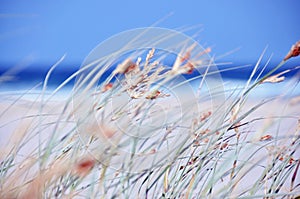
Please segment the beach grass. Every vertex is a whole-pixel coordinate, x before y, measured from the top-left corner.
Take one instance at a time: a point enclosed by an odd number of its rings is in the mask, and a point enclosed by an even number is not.
[[[53,90],[48,89],[48,82],[53,72],[60,64],[64,57],[49,70],[43,83],[25,92],[1,93],[0,133],[1,142],[0,165],[0,198],[234,198],[296,198],[300,196],[299,169],[300,125],[299,98],[289,95],[299,88],[299,75],[288,81],[283,78],[284,73],[276,74],[277,70],[281,67],[293,56],[293,47],[286,58],[265,75],[254,78],[254,75],[262,74],[263,66],[262,60],[264,53],[260,56],[247,82],[242,86],[227,90],[223,83],[214,77],[218,73],[213,58],[209,57],[210,48],[196,49],[196,45],[188,45],[182,40],[180,53],[175,56],[174,62],[168,66],[164,61],[170,53],[154,48],[131,51],[124,57],[123,52],[116,53],[113,57],[102,57],[94,62],[83,66]],[[254,98],[250,95],[265,84],[275,85],[282,81],[287,84],[287,92],[274,97]],[[59,95],[69,81],[76,79],[74,87]],[[199,75],[193,78],[188,76],[195,72]]]

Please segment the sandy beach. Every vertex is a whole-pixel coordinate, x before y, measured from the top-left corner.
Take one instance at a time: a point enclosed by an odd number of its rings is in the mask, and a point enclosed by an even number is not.
[[[14,154],[17,165],[21,168],[27,168],[27,180],[34,176],[38,166],[33,162],[34,167],[28,168],[25,162],[39,158],[39,149],[46,147],[50,140],[54,140],[53,154],[49,156],[47,162],[51,165],[51,159],[69,149],[72,143],[85,143],[85,138],[80,137],[82,128],[78,125],[78,121],[74,115],[74,101],[67,106],[65,100],[58,98],[42,105],[40,99],[18,99],[14,96],[5,98],[0,104],[1,115],[0,124],[1,160],[5,160],[10,154]],[[237,162],[247,161],[252,163],[245,167],[245,172],[232,193],[232,197],[250,188],[253,184],[248,182],[257,180],[265,165],[275,157],[275,153],[283,152],[281,162],[285,161],[285,158],[290,158],[290,164],[294,164],[300,159],[300,152],[296,146],[296,151],[285,151],[292,142],[299,138],[300,103],[296,96],[290,99],[282,98],[277,98],[262,105],[251,113],[246,113],[266,99],[258,98],[250,98],[240,108],[237,117],[244,117],[236,124],[236,128],[225,131],[221,129],[224,134],[221,144],[227,152],[226,158],[235,153],[234,147],[237,143],[235,139],[228,139],[234,137],[237,131],[241,134],[240,146],[245,145],[246,151],[242,149]],[[98,123],[98,127],[84,126],[86,131],[91,130],[91,135],[100,136],[92,131],[101,132],[100,141],[95,142],[93,147],[77,151],[78,157],[91,156],[98,158],[103,157],[98,167],[108,164],[107,174],[108,179],[122,172],[122,166],[131,153],[131,143],[138,134],[131,134],[120,124],[125,132],[108,134],[107,130],[94,130],[102,125]],[[168,115],[168,107],[172,104],[181,103],[173,107],[179,107],[183,110],[196,110],[205,113],[212,104],[209,100],[200,102],[198,107],[192,108],[193,104],[188,101],[178,100],[179,95],[186,96],[185,91],[176,93],[177,101],[172,100],[172,96],[156,102],[158,106],[152,110],[154,116],[149,120],[153,124],[148,128],[159,129],[165,129],[169,127],[168,119],[163,121],[167,123],[157,122]],[[159,146],[150,142],[144,146],[150,147],[136,151],[142,158],[136,160],[135,170],[141,172],[149,166],[155,159],[164,158],[169,153],[163,148],[156,148]],[[108,162],[101,153],[105,153],[105,147],[119,143],[114,139],[121,140],[126,136],[130,141],[116,151],[116,159]],[[21,178],[23,170],[17,170],[10,174],[11,183],[22,185],[26,180]],[[155,135],[143,134],[147,141],[154,139],[161,140],[166,134],[159,135],[156,131]],[[230,178],[224,177],[214,188],[222,190]],[[189,138],[185,143],[190,143],[194,138],[194,134],[177,132],[179,136]],[[189,126],[198,116],[186,117],[191,120],[182,122],[181,126]],[[137,187],[141,186],[142,181],[138,180],[132,189],[134,195],[139,195]],[[106,118],[106,124],[112,122],[106,126],[117,127],[112,118]],[[210,136],[198,141],[200,147],[209,141]],[[231,105],[228,101],[220,103],[224,108]],[[286,181],[284,190],[289,190],[290,180]],[[134,124],[127,117],[130,126]],[[128,168],[123,171],[129,172],[133,170]],[[170,152],[170,160],[175,155]],[[210,126],[214,124],[214,120],[209,122]],[[250,158],[247,154],[256,154]],[[113,106],[120,101],[115,100]],[[292,159],[288,154],[293,153]],[[107,112],[114,110],[108,108]],[[99,146],[104,148],[99,151]],[[161,160],[156,162],[161,165]],[[233,165],[227,165],[228,169]],[[300,181],[298,175],[296,181]]]

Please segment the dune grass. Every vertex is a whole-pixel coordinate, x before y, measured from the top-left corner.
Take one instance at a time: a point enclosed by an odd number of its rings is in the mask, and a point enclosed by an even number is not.
[[[48,90],[48,84],[51,74],[63,59],[59,60],[49,71],[42,84],[23,93],[1,94],[1,105],[0,124],[2,144],[0,156],[0,198],[295,198],[300,195],[299,173],[300,120],[297,102],[291,108],[290,101],[281,96],[271,98],[252,100],[249,97],[253,91],[267,83],[275,83],[284,80],[273,74],[292,56],[285,59],[266,75],[253,80],[254,75],[261,72],[261,55],[247,83],[241,88],[227,90],[211,77],[220,71],[209,70],[214,67],[214,59],[209,57],[210,47],[195,52],[195,45],[186,45],[182,40],[181,51],[170,66],[164,63],[169,53],[154,48],[138,50],[129,54],[125,59],[116,59],[120,54],[116,53],[113,57],[103,57],[91,64],[85,65],[54,90]],[[54,98],[72,78],[77,80],[74,88],[63,94],[64,99]],[[291,90],[297,89],[298,79],[289,81]],[[194,79],[185,78],[197,71],[199,75]],[[117,64],[116,68],[109,73],[112,66]],[[289,108],[293,112],[284,112]]]

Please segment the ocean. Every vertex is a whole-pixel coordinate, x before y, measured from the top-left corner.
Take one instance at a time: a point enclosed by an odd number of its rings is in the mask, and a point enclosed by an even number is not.
[[[22,91],[26,91],[35,87],[37,87],[33,90],[38,90],[42,84],[50,67],[47,65],[40,64],[31,66],[18,71],[3,67],[0,68],[0,91],[3,93],[7,92],[12,93]],[[288,96],[295,96],[300,95],[300,89],[298,85],[300,68],[298,68],[290,71],[282,76],[286,77],[283,82],[277,83],[266,83],[260,86],[254,91],[253,96],[261,97],[281,95],[289,93]],[[218,67],[225,90],[228,91],[245,87],[254,67],[244,64],[232,64],[230,65],[219,65]],[[50,91],[55,89],[71,75],[77,71],[80,67],[80,64],[66,65],[67,64],[58,66],[52,73],[47,84],[47,90]],[[272,68],[267,66],[265,70],[261,71],[262,66],[255,74],[252,79],[254,80],[267,74]],[[194,79],[199,76],[199,72],[195,71],[192,74],[182,75],[185,80]],[[277,74],[288,69],[295,68],[295,64],[286,64],[274,74]],[[74,87],[76,79],[72,79],[62,90],[66,91],[70,90]],[[114,69],[110,69],[101,77],[100,81],[105,80],[111,73]],[[191,83],[196,90],[199,83],[199,78]],[[269,66],[276,65],[271,63]]]

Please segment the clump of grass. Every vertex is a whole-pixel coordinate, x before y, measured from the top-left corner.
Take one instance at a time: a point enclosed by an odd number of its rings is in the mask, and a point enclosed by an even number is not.
[[[287,58],[265,76],[252,80],[261,63],[260,58],[245,86],[241,89],[219,92],[223,85],[205,86],[210,77],[218,71],[210,71],[214,60],[208,56],[210,48],[199,50],[196,43],[188,44],[182,41],[177,47],[181,49],[171,66],[163,63],[167,56],[172,53],[153,48],[133,51],[124,60],[119,60],[123,52],[118,52],[111,57],[101,58],[90,64],[85,65],[59,86],[53,92],[47,93],[47,84],[52,72],[61,60],[50,69],[43,83],[42,90],[28,100],[23,99],[32,91],[4,100],[0,116],[1,131],[7,144],[2,147],[0,157],[0,198],[276,198],[280,197],[293,198],[300,194],[298,178],[299,163],[300,129],[299,112],[294,112],[289,115],[271,115],[267,112],[257,117],[251,115],[280,98],[274,98],[253,102],[247,97],[257,88],[268,82],[275,83],[285,80],[279,77],[289,70],[274,76],[273,73],[290,58],[300,54],[293,47]],[[51,98],[73,78],[77,78],[75,87],[64,100],[54,102]],[[181,77],[199,71],[198,77],[187,80]],[[190,85],[196,81],[200,87],[196,92]],[[107,76],[110,67],[116,64],[118,66]],[[158,40],[165,41],[168,36],[164,36]],[[283,109],[290,105],[282,104]]]

